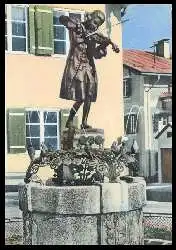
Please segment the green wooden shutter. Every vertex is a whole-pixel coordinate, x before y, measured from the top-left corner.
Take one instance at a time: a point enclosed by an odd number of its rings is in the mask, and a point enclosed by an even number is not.
[[[28,16],[28,21],[29,33],[28,31],[29,37],[28,41],[29,47],[29,51],[31,54],[35,54],[35,31],[34,16],[34,5],[30,5],[28,11],[29,11]]]
[[[62,136],[62,134],[63,130],[67,129],[65,127],[67,120],[69,116],[70,109],[61,109],[60,114],[60,132]],[[78,115],[76,114],[74,118],[73,123],[76,128],[78,128]]]
[[[25,109],[20,108],[16,109],[18,108],[14,109],[8,109],[7,112],[7,136],[8,152],[11,153],[22,153],[26,152],[26,135],[25,116]]]
[[[35,28],[35,39],[36,55],[51,55],[53,52],[53,13],[52,9],[46,6],[41,5],[43,6],[36,5],[35,8],[34,16]]]

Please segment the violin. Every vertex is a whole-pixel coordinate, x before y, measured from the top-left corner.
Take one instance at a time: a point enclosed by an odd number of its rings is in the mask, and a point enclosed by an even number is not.
[[[112,45],[112,48],[115,53],[119,53],[120,51],[117,45],[112,42],[111,39],[106,37],[102,34],[96,31],[91,33],[86,34],[85,27],[81,24],[83,23],[78,23],[78,31],[81,32],[85,32],[83,33],[87,35],[84,35],[85,40],[87,40],[88,38],[89,41],[92,40],[97,43],[100,44],[95,48],[94,53],[95,53],[94,56],[96,59],[101,59],[101,58],[106,56],[107,54],[107,47],[110,45]],[[81,31],[80,29],[80,25],[82,29]]]
[[[107,47],[110,45],[112,45],[112,48],[115,53],[119,53],[120,51],[117,45],[113,43],[112,42],[110,39],[104,36],[100,33],[95,33],[91,35],[93,40],[94,40],[100,44],[100,45],[97,46],[94,51],[94,55],[95,59],[101,59],[101,58],[106,56],[107,54]]]
[[[97,46],[94,51],[94,55],[95,59],[101,59],[101,58],[106,56],[107,54],[107,46],[106,46],[102,44],[98,46]]]
[[[112,48],[115,53],[119,53],[120,51],[117,45],[112,42],[111,39],[106,37],[102,34],[97,31],[89,33],[88,33],[83,24],[79,21],[77,21],[68,17],[69,16],[60,16],[59,19],[60,23],[61,23],[69,29],[74,31],[78,34],[83,34],[85,41],[90,42],[91,40],[99,44],[95,49],[94,52],[94,57],[97,59],[101,59],[101,58],[106,56],[107,54],[107,47],[112,44]]]

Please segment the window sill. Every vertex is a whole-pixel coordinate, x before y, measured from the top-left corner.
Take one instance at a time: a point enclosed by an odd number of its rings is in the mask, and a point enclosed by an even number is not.
[[[129,97],[123,97],[124,101],[131,101],[131,96]]]
[[[54,58],[67,58],[68,55],[56,54],[50,55]]]
[[[20,55],[26,55],[30,53],[23,51],[6,51],[5,49],[5,54],[9,54]]]
[[[28,52],[18,51],[5,51],[5,54],[9,54],[20,55],[25,55],[34,56],[38,56],[33,54],[32,54]],[[68,55],[64,55],[60,54],[61,55],[57,54],[52,55],[47,57],[59,58],[63,58],[66,59]],[[41,57],[43,57],[42,54]]]

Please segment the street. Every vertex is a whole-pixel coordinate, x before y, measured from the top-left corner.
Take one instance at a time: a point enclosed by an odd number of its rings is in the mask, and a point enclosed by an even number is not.
[[[5,218],[11,218],[18,217],[22,218],[22,213],[19,209],[18,192],[6,192],[5,195]]]

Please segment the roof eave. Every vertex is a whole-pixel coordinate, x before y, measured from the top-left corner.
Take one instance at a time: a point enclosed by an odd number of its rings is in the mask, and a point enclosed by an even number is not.
[[[124,63],[122,64],[137,71],[140,73],[142,72],[136,67],[130,65],[126,63]]]
[[[166,73],[152,72],[145,72],[140,70],[136,67],[130,65],[126,63],[123,63],[123,65],[124,65],[138,71],[138,73],[139,71],[141,75],[147,75],[145,76],[152,75],[159,75],[162,76],[160,75],[165,76],[172,76],[172,73]]]

